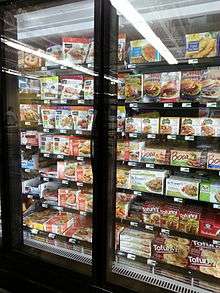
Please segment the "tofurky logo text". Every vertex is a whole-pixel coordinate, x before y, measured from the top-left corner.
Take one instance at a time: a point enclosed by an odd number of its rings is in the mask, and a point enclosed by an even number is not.
[[[176,247],[172,246],[160,245],[158,245],[154,244],[153,247],[156,253],[167,253],[165,254],[169,253],[173,254],[174,253],[178,253],[178,249]]]
[[[189,262],[191,265],[200,266],[215,267],[215,262],[212,260],[207,258],[199,257],[188,256],[189,260]]]

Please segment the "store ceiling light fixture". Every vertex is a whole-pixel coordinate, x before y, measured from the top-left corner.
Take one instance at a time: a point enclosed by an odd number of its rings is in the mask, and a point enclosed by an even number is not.
[[[124,16],[145,39],[152,45],[169,64],[177,64],[178,62],[177,60],[170,51],[163,43],[160,39],[153,31],[149,25],[148,25],[143,17],[134,7],[128,0],[111,0],[112,5],[116,8],[119,13]]]

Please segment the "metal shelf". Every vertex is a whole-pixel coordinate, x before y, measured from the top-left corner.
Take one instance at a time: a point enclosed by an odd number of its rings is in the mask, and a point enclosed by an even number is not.
[[[76,156],[65,155],[61,154],[57,154],[43,153],[38,153],[45,158],[56,159],[72,160],[81,161],[90,161],[91,159],[90,157]]]
[[[44,176],[41,174],[41,177],[44,182],[53,182],[51,181],[60,182],[63,186],[76,187],[91,187],[94,185],[91,183],[87,183],[79,182],[63,179],[59,179],[54,177],[50,177]]]

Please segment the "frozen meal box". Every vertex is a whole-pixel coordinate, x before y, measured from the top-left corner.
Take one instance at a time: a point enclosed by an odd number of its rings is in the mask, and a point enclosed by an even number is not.
[[[56,108],[57,107],[41,107],[41,116],[42,118],[43,128],[54,129],[55,127]]]
[[[128,161],[129,161],[129,141],[119,141],[118,139],[117,144],[117,160]]]
[[[142,118],[134,117],[127,117],[125,120],[125,131],[128,133],[141,133],[142,129]]]
[[[180,118],[178,117],[161,117],[160,120],[160,133],[163,134],[169,134],[178,135],[179,133]]]
[[[90,44],[90,39],[84,38],[80,38],[64,37],[62,41],[63,50],[63,54],[64,58],[65,59],[75,64],[82,64],[86,62],[86,56],[87,56]]]
[[[52,46],[51,46],[46,49],[46,53],[52,56],[58,60],[62,60],[63,59],[62,52],[62,46],[60,45],[54,45]],[[45,66],[51,66],[58,65],[58,64],[46,59],[45,62]]]
[[[178,102],[180,98],[180,86],[181,76],[181,72],[163,72],[161,75],[161,81],[160,98],[160,102]]]
[[[59,179],[66,179],[74,181],[76,181],[76,171],[78,163],[73,161],[57,161],[57,175]]]
[[[206,118],[201,118],[201,135],[204,136],[208,136],[219,137],[220,135],[220,118],[214,118],[208,117]]]
[[[57,214],[58,213],[50,209],[46,209],[38,212],[34,212],[32,213],[28,216],[24,217],[23,222],[24,224],[33,229],[44,230],[44,223]]]
[[[219,33],[217,32],[204,32],[202,33],[188,34],[184,37],[186,37],[186,50],[185,57],[188,58],[196,58],[209,57],[213,57],[218,55],[219,47],[219,43],[218,39],[219,37]]]
[[[42,153],[46,153],[53,154],[54,150],[53,137],[52,135],[46,135],[42,134],[40,137],[40,143],[39,148],[40,146],[40,152]]]
[[[217,238],[219,238],[220,236],[220,214],[218,213],[213,213],[213,211],[207,211],[203,213],[200,220],[200,229],[199,234],[206,237]]]
[[[168,150],[164,148],[154,147],[143,146],[141,149],[140,160],[142,162],[150,163],[154,164],[165,165],[169,165],[170,159],[170,154]]]
[[[202,151],[193,150],[189,151],[191,150],[172,149],[174,150],[171,150],[170,165],[177,166],[185,167],[198,168],[205,168],[206,166],[206,153]]]
[[[38,123],[39,121],[39,107],[38,105],[28,104],[20,104],[20,121],[26,123]]]
[[[157,102],[159,99],[161,87],[160,81],[161,79],[161,73],[151,73],[147,74],[144,74],[143,77],[143,102]]]
[[[117,132],[124,132],[125,130],[125,119],[126,113],[125,106],[121,106],[117,107]]]
[[[141,100],[142,92],[142,75],[129,75],[125,80],[125,98],[127,102],[135,101],[139,101]]]
[[[200,207],[192,206],[182,206],[180,210],[180,215],[179,226],[178,230],[182,232],[192,234],[197,235],[199,231],[199,223],[202,210]]]
[[[125,99],[125,82],[126,78],[130,75],[127,73],[118,73],[118,84],[117,95],[118,99]]]
[[[116,217],[119,218],[127,218],[130,205],[131,202],[134,197],[134,195],[132,194],[130,194],[118,192],[116,194]]]
[[[142,206],[143,221],[144,223],[156,226],[160,226],[160,208],[161,202],[154,200],[150,200],[150,199],[146,201],[145,201]]]
[[[208,179],[206,180],[202,180],[200,186],[200,193],[199,197],[200,201],[202,201],[214,203],[220,203],[220,180],[212,179]]]
[[[90,39],[89,47],[88,52],[86,58],[86,63],[89,64],[94,64],[94,43],[93,39]]]
[[[90,157],[91,149],[91,141],[88,139],[80,139],[77,137],[71,137],[70,140],[70,155],[77,156]]]
[[[61,76],[61,99],[64,100],[78,100],[83,94],[82,90],[83,88],[83,76],[81,75],[77,75],[73,76]]]
[[[220,101],[220,69],[217,65],[216,67],[207,67],[209,68],[205,71],[203,80],[202,81],[202,88],[201,97],[204,102],[208,102],[206,101],[212,102],[216,102]]]
[[[141,132],[143,133],[150,134],[148,133],[153,134],[158,134],[159,132],[159,118],[153,118],[147,117],[142,119],[142,127]]]
[[[119,33],[118,38],[118,61],[119,63],[123,63],[125,61],[126,53],[126,33]]]
[[[87,183],[91,184],[93,181],[93,177],[92,168],[91,164],[83,163],[78,163],[76,170],[76,181],[80,182]]]
[[[128,168],[124,168],[120,167],[122,168],[117,168],[116,177],[117,186],[118,188],[122,188],[129,189],[130,187],[130,169]]]
[[[139,162],[140,160],[140,156],[141,148],[143,147],[144,143],[145,142],[133,141],[129,141],[128,152],[129,150],[129,161],[134,161]]]
[[[201,134],[201,118],[195,118],[188,117],[184,118],[181,118],[181,127],[180,134],[183,135],[189,135],[200,136]]]
[[[204,70],[194,70],[192,71],[184,71],[182,72],[181,85],[181,100],[185,100],[191,102],[200,101],[201,93],[203,85],[203,79],[205,72]]]
[[[71,213],[63,212],[59,212],[47,221],[44,224],[44,229],[45,231],[54,233],[61,234],[68,228],[72,225],[74,220],[73,218],[73,214]]]
[[[59,188],[58,191],[58,206],[71,208],[76,209],[77,207],[77,197],[80,192],[79,190],[75,190],[70,188]]]
[[[179,226],[179,220],[180,206],[176,204],[170,204],[168,203],[160,206],[161,222],[161,227],[165,228],[178,230]]]
[[[45,77],[41,77],[40,79],[41,87],[41,98],[44,99],[49,99],[47,100],[53,99],[57,99],[58,97],[58,86],[59,80],[58,76],[49,76]]]
[[[220,170],[220,153],[214,152],[208,152],[207,157],[207,169]]]
[[[176,176],[172,176],[166,179],[166,195],[168,196],[184,198],[198,200],[199,192],[199,188],[200,180],[188,178],[185,178]]]
[[[163,194],[164,192],[164,187],[165,179],[168,175],[169,171],[167,170],[153,170],[135,169],[131,169],[130,174],[130,181],[131,189],[139,191],[155,193],[159,194]]]
[[[39,154],[35,152],[35,153],[22,150],[21,151],[21,168],[25,169],[34,170],[38,170],[39,166]]]
[[[93,118],[93,108],[89,107],[75,107],[74,111],[73,109],[74,115],[77,111],[77,117],[75,130],[85,130],[90,131],[92,130]]]
[[[92,190],[90,190],[84,189],[80,191],[77,196],[77,209],[83,211],[88,212],[92,212],[93,210],[93,194]]]
[[[53,153],[55,154],[66,155],[70,155],[71,152],[70,147],[71,149],[70,141],[70,137],[68,136],[57,135],[53,136]]]
[[[27,53],[23,51],[18,51],[18,67],[21,68],[33,70],[34,69],[39,69],[42,65],[42,60],[41,58],[34,55],[30,53]]]
[[[28,130],[26,131],[21,131],[21,145],[25,145],[38,146],[39,144],[39,136],[37,131],[33,130]]]
[[[71,108],[69,107],[64,107],[60,108],[61,107],[57,108],[55,116],[55,128],[58,129],[65,129],[70,130],[74,129],[74,118],[75,118],[72,114]]]
[[[160,55],[158,51],[148,43],[148,41],[144,39],[138,39],[140,40],[136,40],[130,41],[130,63],[135,64],[144,63],[149,62],[160,61]]]
[[[84,97],[85,100],[93,100],[94,98],[94,78],[90,76],[86,76],[84,79],[83,87]]]
[[[18,80],[18,90],[20,95],[22,96],[27,94],[30,95],[35,95],[36,99],[38,94],[40,94],[40,83],[39,79],[32,79],[24,77],[19,77]]]

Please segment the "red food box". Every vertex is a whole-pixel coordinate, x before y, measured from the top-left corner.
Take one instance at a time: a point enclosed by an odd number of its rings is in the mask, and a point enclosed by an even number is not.
[[[178,230],[179,226],[180,207],[180,206],[173,204],[166,204],[160,206],[161,222],[161,227]]]
[[[44,230],[50,232],[58,234],[61,234],[68,228],[72,225],[74,221],[73,214],[71,213],[63,212],[59,212],[59,213],[47,221],[44,225]]]
[[[77,195],[77,209],[82,211],[91,212],[92,212],[93,208],[93,194],[91,190],[81,190]]]
[[[184,206],[185,207],[181,207],[180,212],[179,228],[178,230],[182,232],[193,234],[198,234],[199,230],[199,228],[200,218],[202,210],[200,207]]]
[[[216,237],[220,238],[220,213],[214,213],[214,211],[208,211],[203,213],[201,218],[200,221],[200,235],[205,236]]]
[[[93,181],[93,176],[91,164],[82,163],[78,163],[78,165],[76,169],[75,175],[76,177],[76,181],[79,182],[88,183],[92,183]]]
[[[77,197],[80,192],[79,190],[74,190],[70,188],[62,188],[58,189],[58,206],[60,206],[72,208],[76,209],[77,207]]]
[[[142,209],[143,219],[144,223],[153,225],[158,226],[160,226],[161,223],[160,207],[163,204],[159,201],[152,200],[149,200],[145,201],[142,207]]]
[[[70,155],[75,156],[76,156],[90,157],[91,147],[90,149],[90,144],[91,144],[90,140],[86,139],[80,139],[77,137],[71,137],[70,142]]]
[[[57,175],[59,179],[65,179],[73,181],[76,181],[76,170],[78,166],[78,163],[73,161],[58,161],[57,164]]]

